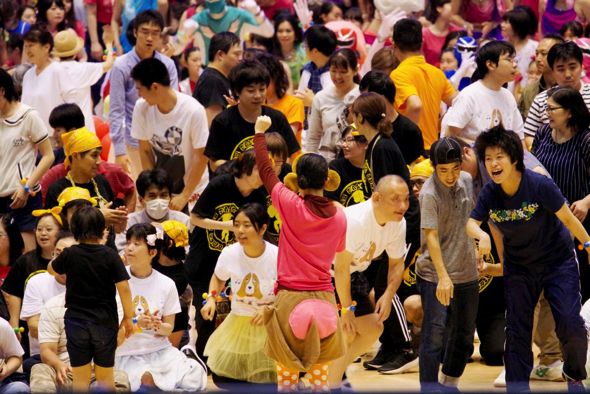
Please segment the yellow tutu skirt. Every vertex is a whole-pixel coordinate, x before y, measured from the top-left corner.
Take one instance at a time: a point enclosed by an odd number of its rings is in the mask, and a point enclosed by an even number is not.
[[[207,363],[211,371],[220,376],[255,383],[265,383],[276,382],[276,362],[265,355],[263,350],[267,337],[265,326],[254,326],[250,325],[252,318],[247,316],[240,316],[230,313],[224,321],[215,331],[208,340],[204,353],[208,358]]]

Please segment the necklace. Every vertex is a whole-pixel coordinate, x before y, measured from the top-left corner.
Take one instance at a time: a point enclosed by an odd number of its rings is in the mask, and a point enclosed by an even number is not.
[[[100,194],[96,181],[92,178],[91,177],[91,181],[94,187],[97,199],[99,200],[99,205],[101,208],[109,202]],[[74,182],[72,177],[71,174],[71,169],[67,174],[66,178],[71,182],[73,187],[76,187],[76,183]]]

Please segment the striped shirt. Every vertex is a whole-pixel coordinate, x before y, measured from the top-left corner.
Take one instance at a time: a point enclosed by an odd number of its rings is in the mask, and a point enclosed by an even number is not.
[[[543,91],[536,96],[530,108],[525,124],[524,129],[525,135],[534,137],[538,130],[544,124],[548,124],[549,120],[546,113],[547,95],[547,91]],[[590,84],[583,83],[580,91],[587,106],[590,110]]]
[[[543,165],[551,175],[554,181],[570,204],[580,200],[590,194],[590,128],[585,131],[575,134],[572,138],[565,142],[559,144],[555,142],[552,136],[552,128],[548,125],[543,125],[538,131],[532,145],[531,151]]]

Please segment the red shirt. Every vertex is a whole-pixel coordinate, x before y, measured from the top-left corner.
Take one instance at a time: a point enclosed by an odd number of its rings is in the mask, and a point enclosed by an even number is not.
[[[110,25],[113,13],[113,9],[112,0],[84,0],[84,3],[89,4],[93,4],[97,6],[97,21],[102,24]],[[99,31],[99,35],[101,34]]]
[[[121,167],[116,164],[108,162],[102,162],[99,167],[98,173],[106,177],[113,191],[114,196],[117,197],[121,194],[125,196],[129,196],[133,194],[135,190],[135,186],[132,179]],[[51,168],[39,182],[41,186],[43,205],[45,204],[45,199],[48,188],[54,181],[66,177],[68,171],[62,163]]]
[[[261,7],[264,12],[267,18],[272,21],[275,13],[278,9],[285,8],[283,9],[288,9],[291,14],[294,14],[293,2],[290,0],[276,0],[275,4],[269,7]]]

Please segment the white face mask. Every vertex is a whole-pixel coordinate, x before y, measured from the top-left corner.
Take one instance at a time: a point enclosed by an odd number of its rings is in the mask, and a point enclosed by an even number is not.
[[[165,216],[169,211],[169,200],[163,199],[154,199],[156,200],[146,201],[146,210],[149,216],[155,220],[159,220],[165,217]]]

